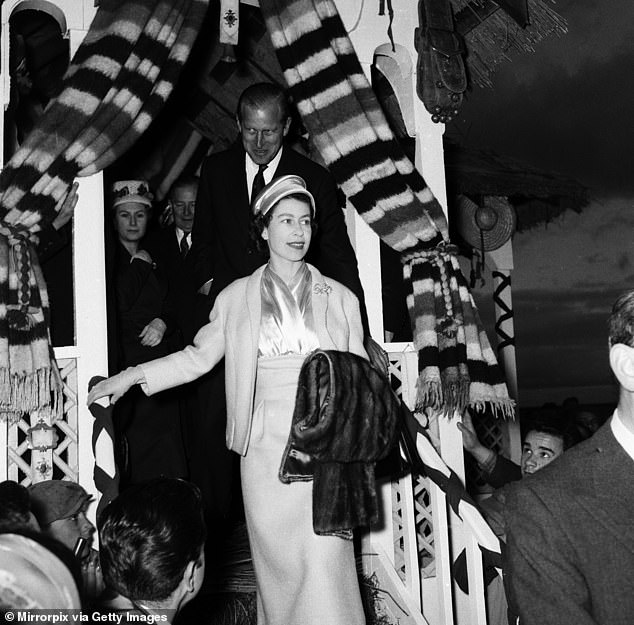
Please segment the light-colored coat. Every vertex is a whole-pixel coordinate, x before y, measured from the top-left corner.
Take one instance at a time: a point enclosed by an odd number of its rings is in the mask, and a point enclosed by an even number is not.
[[[145,378],[142,388],[148,395],[192,381],[212,369],[224,356],[227,409],[226,443],[228,448],[242,455],[246,455],[251,430],[261,315],[261,281],[264,265],[248,277],[237,280],[224,289],[217,298],[208,323],[197,333],[193,344],[176,353],[141,365]],[[367,358],[363,345],[363,334],[358,301],[355,295],[337,281],[324,277],[316,268],[308,264],[312,277],[312,304],[315,327],[321,348],[352,352]]]

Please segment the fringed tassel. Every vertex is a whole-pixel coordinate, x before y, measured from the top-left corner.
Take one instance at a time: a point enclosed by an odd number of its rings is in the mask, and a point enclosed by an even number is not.
[[[39,417],[50,418],[52,423],[63,415],[63,389],[60,383],[60,377],[56,365],[51,368],[42,368],[33,373],[26,375],[13,374],[9,369],[4,368],[0,370],[0,392],[3,396],[0,400],[0,421],[4,421],[12,425],[18,422],[23,416],[37,411]]]
[[[509,399],[482,400],[469,403],[469,407],[478,412],[484,412],[488,407],[493,413],[495,419],[514,420],[515,416],[515,401],[509,398]]]
[[[456,415],[461,416],[468,404],[469,398],[469,389],[470,383],[468,377],[460,377],[456,380],[443,384],[443,389],[444,403],[443,407],[445,416],[450,418]]]
[[[441,411],[443,404],[443,392],[441,383],[439,377],[430,380],[428,376],[424,370],[419,376],[416,383],[416,397],[415,412],[424,412],[426,408],[430,408],[436,413]]]

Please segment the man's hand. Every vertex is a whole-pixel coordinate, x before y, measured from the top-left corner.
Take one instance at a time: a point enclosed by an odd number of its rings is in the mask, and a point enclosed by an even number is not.
[[[173,224],[174,222],[173,210],[171,200],[167,204],[161,213],[158,218],[159,224],[161,228],[165,228]]]
[[[386,351],[368,335],[364,340],[364,346],[369,357],[371,364],[380,371],[387,377],[389,369],[389,358]]]
[[[78,201],[78,189],[79,183],[74,182],[67,194],[58,203],[55,209],[57,213],[57,217],[53,220],[52,225],[55,230],[59,230],[68,223],[74,214],[74,210]]]
[[[457,422],[457,428],[462,432],[463,447],[471,453],[473,449],[482,446],[473,425],[471,417],[468,411],[465,411],[462,419],[462,423]]]
[[[138,366],[134,367],[130,367],[113,376],[101,381],[93,386],[88,395],[87,401],[87,405],[91,404],[102,397],[110,397],[110,403],[113,404],[131,388],[135,384],[142,382],[144,378],[142,369]]]
[[[487,448],[480,442],[472,422],[469,412],[465,411],[462,419],[462,423],[457,422],[457,427],[462,432],[463,444],[464,449],[470,453],[478,463],[483,464],[496,452]]]
[[[98,551],[92,550],[89,555],[81,561],[81,569],[84,588],[84,593],[89,600],[94,600],[104,591],[105,585],[101,570]]]
[[[167,327],[164,321],[159,318],[155,318],[147,324],[142,331],[139,336],[141,344],[144,346],[154,347],[160,344],[165,333]]]

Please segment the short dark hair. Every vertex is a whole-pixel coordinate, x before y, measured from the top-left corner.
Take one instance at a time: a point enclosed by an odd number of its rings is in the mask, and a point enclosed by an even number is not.
[[[100,557],[104,578],[108,586],[130,600],[166,601],[177,588],[189,563],[199,559],[205,542],[206,531],[202,513],[201,496],[197,487],[186,481],[174,478],[158,478],[131,486],[105,507],[99,517]]]
[[[272,83],[261,82],[252,85],[246,88],[239,97],[236,112],[238,120],[242,121],[244,107],[259,109],[272,104],[277,104],[280,114],[280,118],[283,122],[290,117],[290,109],[287,97],[285,91],[279,85]]]
[[[192,175],[185,175],[178,178],[172,185],[169,192],[169,197],[172,198],[175,191],[177,189],[185,187],[192,186],[197,190],[199,183],[199,177]]]
[[[0,532],[6,532],[22,528],[28,528],[31,520],[31,502],[29,493],[27,488],[14,481],[8,480],[0,482]]]
[[[268,258],[269,254],[269,249],[267,243],[262,238],[262,231],[270,224],[275,208],[275,204],[264,216],[259,213],[251,217],[249,233],[250,241],[249,240],[250,249]],[[305,195],[301,193],[287,195],[283,199],[295,199],[301,202],[310,208],[312,213],[312,208],[309,198]],[[311,230],[313,235],[317,232],[317,226],[315,220],[311,216]]]
[[[634,346],[634,290],[628,290],[620,295],[614,303],[611,314],[608,321],[608,327],[609,345],[624,344],[631,347]]]
[[[531,432],[536,432],[548,435],[561,440],[562,441],[563,449],[566,450],[572,446],[575,442],[567,428],[537,420],[537,421],[530,422],[526,430],[526,436]]]

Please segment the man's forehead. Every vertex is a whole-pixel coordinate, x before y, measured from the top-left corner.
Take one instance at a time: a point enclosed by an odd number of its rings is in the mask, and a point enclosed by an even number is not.
[[[563,448],[563,442],[562,438],[554,434],[532,430],[525,436],[524,445],[529,446],[533,448],[546,448],[554,451]]]
[[[195,195],[197,192],[197,185],[193,183],[181,185],[173,189],[172,193],[172,197],[175,199],[185,196],[190,195]]]
[[[279,124],[283,124],[285,120],[281,109],[276,102],[266,102],[259,104],[246,104],[243,109],[243,122],[248,116],[252,122],[254,119],[262,119]]]

